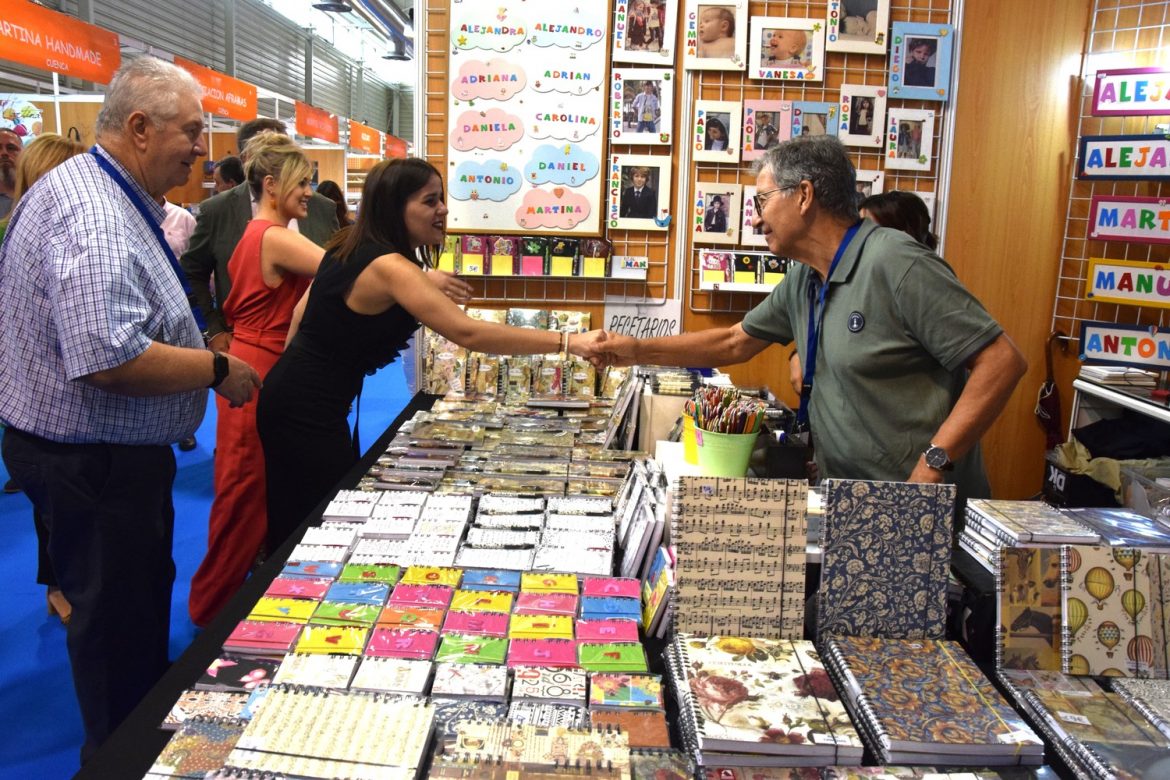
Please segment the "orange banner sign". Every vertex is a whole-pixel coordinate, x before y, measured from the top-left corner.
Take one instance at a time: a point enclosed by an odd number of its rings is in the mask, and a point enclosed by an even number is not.
[[[368,126],[351,119],[349,123],[349,146],[359,151],[377,156],[381,151],[381,145],[380,132],[374,128]]]
[[[0,59],[6,60],[98,83],[109,83],[120,64],[119,39],[115,33],[23,0],[5,3],[0,13]]]
[[[408,146],[405,140],[387,133],[385,139],[385,149],[384,156],[388,158],[406,158],[408,153]]]
[[[316,108],[300,101],[296,101],[296,133],[334,143],[339,143],[339,124],[337,116],[326,111]]]
[[[194,76],[203,89],[202,108],[208,113],[241,121],[248,121],[257,117],[257,90],[255,86],[176,56],[174,62]]]

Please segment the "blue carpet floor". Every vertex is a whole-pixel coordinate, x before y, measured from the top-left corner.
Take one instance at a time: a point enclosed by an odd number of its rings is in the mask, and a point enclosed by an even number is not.
[[[65,644],[65,629],[56,618],[47,617],[44,588],[35,583],[36,543],[29,501],[21,494],[0,496],[0,525],[6,542],[0,546],[0,571],[5,572],[4,607],[0,612],[0,711],[7,726],[0,730],[0,778],[48,780],[71,777],[77,770],[83,731],[74,695]],[[176,451],[178,470],[174,493],[176,513],[174,552],[177,574],[173,597],[170,646],[172,658],[181,654],[194,637],[196,630],[186,615],[190,580],[205,553],[208,514],[213,494],[212,478],[215,423],[214,403],[209,403],[207,416],[197,434],[198,447],[189,453]],[[360,434],[363,447],[372,444],[410,400],[401,368],[397,363],[366,379],[361,406]],[[0,462],[0,481],[7,482],[8,474]]]

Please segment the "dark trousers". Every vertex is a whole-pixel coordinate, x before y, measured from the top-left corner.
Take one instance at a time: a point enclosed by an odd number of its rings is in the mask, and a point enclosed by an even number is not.
[[[54,574],[73,611],[67,630],[67,646],[86,736],[81,756],[85,762],[146,694],[167,668],[171,597],[175,571],[172,555],[174,513],[172,501],[175,461],[171,447],[55,443],[9,427],[2,440],[2,456],[9,473],[34,504],[47,532],[47,550]]]

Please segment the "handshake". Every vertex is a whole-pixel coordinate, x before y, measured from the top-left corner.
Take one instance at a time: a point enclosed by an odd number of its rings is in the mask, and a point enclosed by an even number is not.
[[[568,353],[585,358],[596,368],[600,369],[610,366],[629,366],[636,362],[636,349],[638,341],[632,337],[603,330],[594,330],[583,333],[569,335]]]

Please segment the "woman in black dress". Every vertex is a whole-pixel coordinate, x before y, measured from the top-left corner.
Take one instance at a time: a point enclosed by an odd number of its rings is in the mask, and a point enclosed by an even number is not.
[[[424,274],[444,239],[447,210],[440,173],[427,162],[415,158],[381,162],[368,173],[356,224],[339,232],[329,244],[313,284],[295,312],[286,350],[267,376],[258,402],[257,423],[267,465],[269,552],[280,546],[355,463],[359,455],[347,423],[348,409],[360,391],[363,377],[394,361],[421,322],[452,341],[476,351],[504,354],[541,354],[566,350],[589,359],[599,353],[606,334],[600,331],[569,335],[565,345],[560,332],[510,327],[469,318]]]

